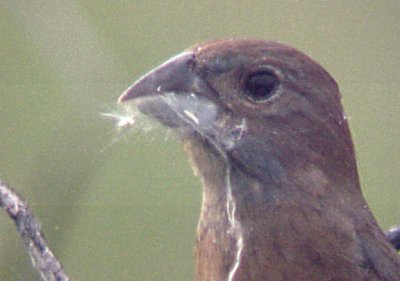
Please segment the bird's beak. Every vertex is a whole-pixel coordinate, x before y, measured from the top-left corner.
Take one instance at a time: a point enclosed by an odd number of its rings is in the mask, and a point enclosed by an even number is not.
[[[130,105],[129,101],[135,101],[133,104],[143,113],[157,120],[168,127],[177,128],[191,128],[197,131],[204,130],[214,123],[218,111],[216,106],[210,99],[212,91],[207,85],[194,71],[195,62],[195,57],[193,52],[184,52],[174,57],[143,76],[124,92],[119,99],[119,104]]]
[[[247,129],[247,125],[243,118],[237,118],[228,113],[218,100],[218,96],[214,89],[197,74],[195,53],[191,52],[184,52],[172,58],[143,76],[125,91],[119,98],[119,103],[129,107],[136,107],[139,111],[152,118],[164,125],[188,137],[199,135],[220,148],[224,148],[231,149]]]
[[[174,93],[185,93],[194,92],[193,86],[195,81],[199,79],[192,71],[192,65],[194,62],[194,56],[193,52],[184,52],[172,58],[143,76],[125,91],[119,98],[118,102],[121,104],[127,101],[135,98],[153,95],[158,95],[161,93],[169,92]]]

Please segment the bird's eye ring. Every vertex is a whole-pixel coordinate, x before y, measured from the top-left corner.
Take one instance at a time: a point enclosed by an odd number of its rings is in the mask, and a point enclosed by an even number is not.
[[[254,72],[249,75],[245,78],[244,85],[244,91],[247,97],[252,101],[259,102],[267,100],[276,93],[278,88],[280,84],[280,80],[276,73],[271,70],[259,70],[261,71]]]

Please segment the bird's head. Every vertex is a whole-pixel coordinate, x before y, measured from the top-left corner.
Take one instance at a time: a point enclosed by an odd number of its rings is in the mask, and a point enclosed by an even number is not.
[[[197,280],[232,280],[320,280],[324,278],[347,280],[364,280],[369,268],[381,268],[385,272],[396,272],[394,263],[377,257],[377,264],[367,264],[378,255],[376,240],[386,241],[370,212],[360,191],[353,146],[347,121],[344,115],[336,82],[320,65],[304,54],[284,44],[255,40],[224,40],[199,45],[173,58],[144,76],[131,86],[120,98],[121,104],[132,100],[142,112],[179,132],[196,170],[203,183],[203,203],[197,242]],[[382,243],[387,255],[396,260],[396,254],[388,244]],[[386,263],[393,267],[386,271]]]
[[[302,53],[283,44],[258,40],[222,40],[196,46],[167,61],[138,80],[120,97],[119,102],[126,104],[132,99],[142,112],[175,129],[187,140],[197,139],[197,144],[205,147],[211,152],[223,153],[236,166],[262,181],[279,181],[289,171],[306,169],[310,166],[320,167],[325,175],[335,179],[354,173],[355,166],[353,148],[347,122],[342,109],[338,87],[330,75],[318,64]]]

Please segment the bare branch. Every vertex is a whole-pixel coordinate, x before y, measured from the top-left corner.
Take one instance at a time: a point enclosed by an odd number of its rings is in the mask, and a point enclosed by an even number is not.
[[[65,273],[60,263],[49,248],[46,240],[39,224],[32,212],[23,198],[14,191],[6,184],[0,180],[0,207],[4,208],[7,213],[15,223],[18,231],[27,250],[31,258],[34,267],[40,272],[41,276],[44,281],[68,281],[69,279]]]

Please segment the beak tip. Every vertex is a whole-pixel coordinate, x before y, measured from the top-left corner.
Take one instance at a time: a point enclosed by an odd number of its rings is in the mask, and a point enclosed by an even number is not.
[[[118,104],[120,105],[124,103],[125,99],[125,95],[124,94],[122,95],[118,98]]]
[[[128,89],[122,93],[120,97],[118,99],[118,104],[120,104],[120,105],[124,103],[125,102],[130,99],[131,94],[130,93],[130,88]]]

